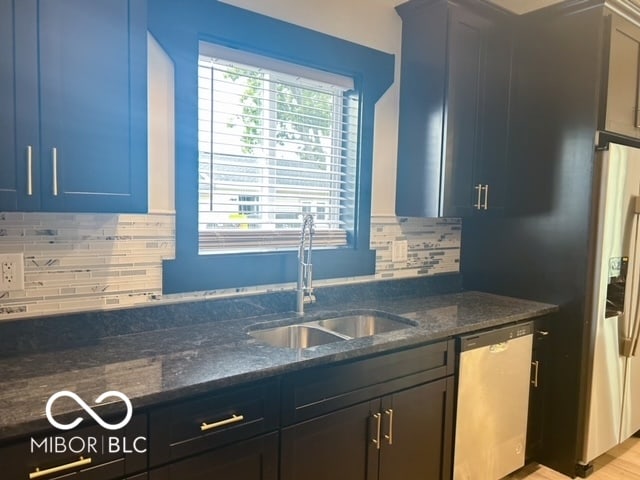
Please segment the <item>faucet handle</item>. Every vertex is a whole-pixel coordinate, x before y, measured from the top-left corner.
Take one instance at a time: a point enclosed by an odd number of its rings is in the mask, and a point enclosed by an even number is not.
[[[304,296],[303,303],[306,304],[312,304],[316,302],[316,298],[314,294],[312,293],[308,293]]]

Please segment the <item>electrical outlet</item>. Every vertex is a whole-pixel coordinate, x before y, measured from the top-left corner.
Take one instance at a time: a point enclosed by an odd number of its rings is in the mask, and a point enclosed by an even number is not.
[[[24,290],[24,257],[22,253],[18,253],[16,254],[0,254],[0,292],[20,290]]]
[[[408,258],[408,242],[405,240],[397,240],[392,242],[392,262],[406,262]]]

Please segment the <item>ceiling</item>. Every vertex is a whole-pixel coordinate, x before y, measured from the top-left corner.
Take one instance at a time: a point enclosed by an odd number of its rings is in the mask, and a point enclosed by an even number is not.
[[[562,0],[488,0],[504,8],[512,11],[519,14],[534,10],[556,3],[560,3]]]

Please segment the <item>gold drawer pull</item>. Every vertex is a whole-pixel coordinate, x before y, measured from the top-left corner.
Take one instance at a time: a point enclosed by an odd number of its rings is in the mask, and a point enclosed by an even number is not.
[[[27,195],[32,197],[33,193],[33,167],[32,163],[33,157],[33,150],[31,145],[27,145]]]
[[[200,427],[201,431],[205,431],[223,426],[242,421],[244,420],[244,415],[237,415],[233,414],[231,418],[208,424],[204,421]]]
[[[86,458],[80,457],[79,460],[63,465],[43,470],[36,468],[35,471],[29,474],[29,479],[35,479],[54,473],[60,472],[78,467],[87,465],[91,464],[92,460],[91,458]]]
[[[384,437],[388,441],[388,445],[393,445],[393,416],[394,412],[392,408],[385,410],[385,414],[389,417],[389,427],[388,434],[385,434]]]
[[[381,419],[382,415],[379,413],[377,413],[373,415],[373,417],[376,421],[376,438],[371,440],[374,445],[376,445],[376,450],[380,450],[380,443],[381,423]]]
[[[53,196],[58,196],[58,159],[57,148],[53,146],[52,151],[52,178],[53,182],[52,189]]]

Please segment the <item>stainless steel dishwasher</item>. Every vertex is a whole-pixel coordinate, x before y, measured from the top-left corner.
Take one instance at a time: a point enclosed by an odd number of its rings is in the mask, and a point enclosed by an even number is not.
[[[454,480],[497,480],[524,465],[531,368],[533,326],[531,322],[501,328],[459,338],[460,349],[454,461]]]

